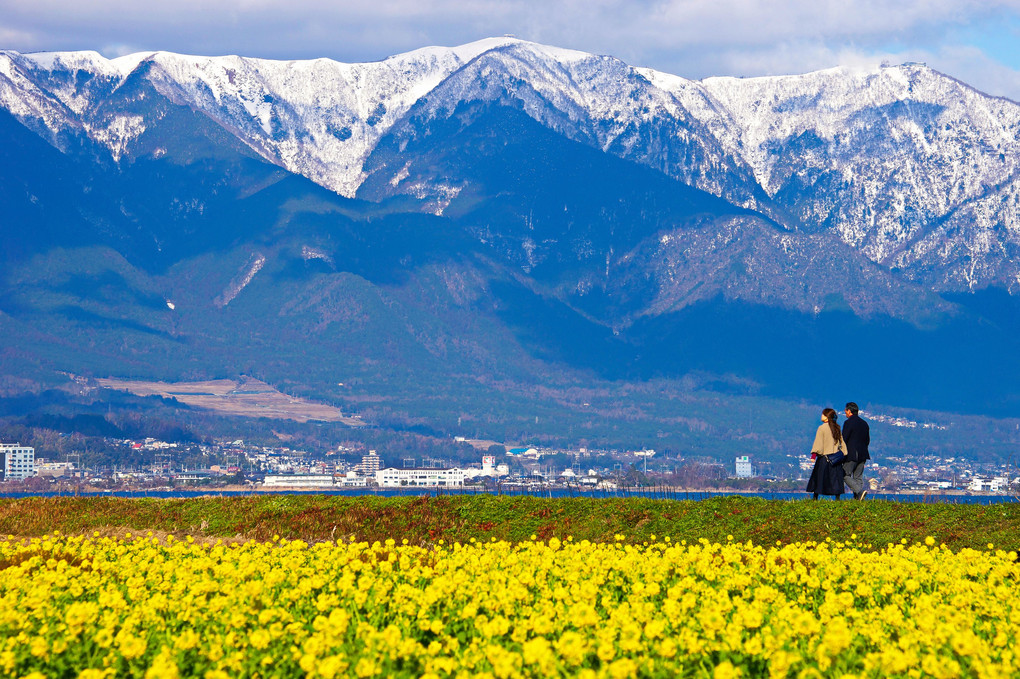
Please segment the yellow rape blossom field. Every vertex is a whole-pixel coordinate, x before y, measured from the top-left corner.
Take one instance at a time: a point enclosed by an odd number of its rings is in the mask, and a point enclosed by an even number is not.
[[[731,541],[686,543],[659,536],[644,544],[563,540],[442,544],[425,547],[398,543],[273,541],[224,543],[131,536],[122,539],[57,535],[0,542],[0,672],[7,676],[48,677],[422,676],[741,677],[1014,677],[1020,675],[1020,568],[1016,553],[994,549],[952,551],[930,539],[924,544],[891,544],[881,550],[859,548],[853,541],[764,546]]]

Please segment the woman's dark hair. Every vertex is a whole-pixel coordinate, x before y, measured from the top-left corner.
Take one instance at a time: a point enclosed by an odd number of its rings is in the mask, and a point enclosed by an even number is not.
[[[842,440],[840,428],[837,421],[838,416],[835,410],[831,408],[825,408],[822,413],[828,419],[828,424],[832,433],[834,440],[838,443]]]

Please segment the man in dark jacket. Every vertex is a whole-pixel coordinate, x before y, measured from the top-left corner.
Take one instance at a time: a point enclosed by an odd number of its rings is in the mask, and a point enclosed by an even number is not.
[[[858,415],[860,407],[854,402],[848,402],[845,407],[846,419],[842,428],[842,436],[845,443],[847,456],[843,466],[845,483],[852,490],[854,499],[863,500],[867,492],[863,478],[863,469],[866,462],[870,457],[868,448],[870,441],[870,431],[868,423]]]

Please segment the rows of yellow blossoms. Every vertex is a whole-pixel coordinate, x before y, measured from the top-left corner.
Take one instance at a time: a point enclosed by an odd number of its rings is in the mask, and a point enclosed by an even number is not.
[[[61,677],[140,676],[166,677],[301,676],[676,676],[717,677],[860,676],[1007,677],[1020,675],[1020,567],[1014,552],[962,550],[956,553],[936,545],[890,545],[878,552],[832,542],[765,547],[742,544],[681,543],[664,538],[642,545],[550,541],[473,543],[422,547],[394,543],[318,543],[280,540],[270,543],[206,544],[147,536],[122,539],[55,536],[0,543],[0,671],[4,676]]]

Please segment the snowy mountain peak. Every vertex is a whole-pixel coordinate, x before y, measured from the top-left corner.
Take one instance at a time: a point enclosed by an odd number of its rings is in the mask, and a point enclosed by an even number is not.
[[[531,44],[526,41],[511,36],[486,38],[462,45],[453,47],[433,46],[426,47],[387,57],[385,61],[395,60],[400,61],[415,61],[430,58],[442,59],[451,54],[463,63],[470,61],[483,53],[510,45],[521,44]]]
[[[768,194],[790,208],[809,229],[832,229],[875,261],[900,268],[943,289],[984,287],[994,281],[1016,290],[1017,267],[998,255],[1020,243],[1020,220],[1014,207],[1020,166],[1020,106],[1006,99],[990,97],[921,63],[863,69],[831,69],[803,75],[741,79],[709,78],[702,84],[735,123],[712,126],[724,146],[745,159]]]
[[[96,51],[69,51],[27,53],[22,54],[4,49],[3,55],[33,63],[37,68],[48,70],[55,70],[65,63],[69,66],[84,63],[94,64],[108,61]]]

